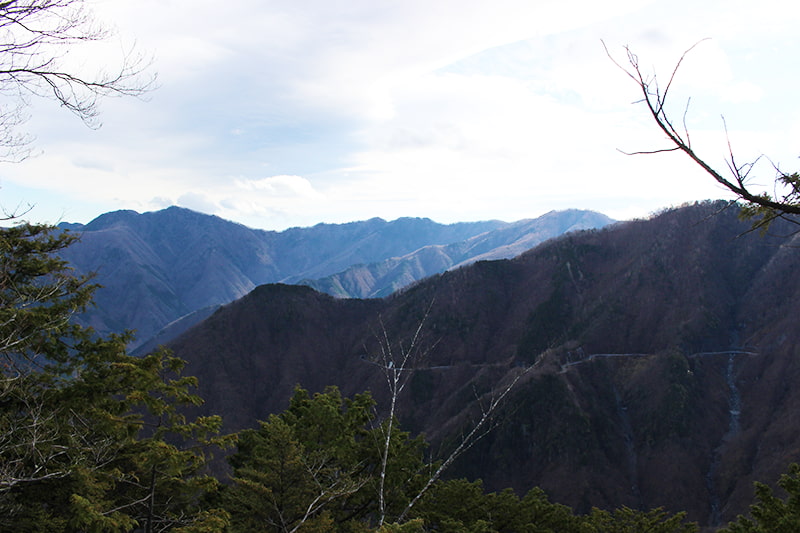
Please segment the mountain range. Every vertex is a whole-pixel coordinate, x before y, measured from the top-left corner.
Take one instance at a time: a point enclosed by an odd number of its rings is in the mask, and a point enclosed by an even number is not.
[[[480,260],[505,259],[514,257],[549,239],[572,231],[602,227],[612,222],[608,217],[591,211],[568,210],[564,211],[552,211],[535,219],[523,220],[487,231],[464,240],[447,244],[432,244],[398,257],[391,257],[380,262],[353,265],[341,272],[316,280],[304,280],[300,282],[318,290],[338,297],[361,298],[372,298],[386,296],[425,277]]]
[[[80,240],[62,254],[81,273],[94,272],[101,289],[96,292],[96,305],[80,318],[101,333],[135,330],[137,339],[130,346],[144,350],[167,340],[211,314],[219,306],[243,296],[264,283],[306,283],[344,298],[386,295],[421,278],[484,257],[509,257],[563,232],[606,225],[612,220],[598,213],[574,210],[549,213],[536,219],[509,223],[499,221],[441,224],[423,218],[403,218],[388,222],[379,218],[344,224],[321,224],[308,228],[292,228],[281,232],[257,230],[215,217],[176,207],[154,212],[115,211],[100,216],[86,225],[62,223],[61,228],[80,234]]]
[[[347,395],[370,390],[383,417],[390,400],[379,356],[387,341],[395,353],[413,353],[402,369],[409,379],[397,406],[402,427],[427,436],[432,456],[446,455],[499,393],[519,378],[501,405],[494,428],[453,465],[449,475],[483,479],[487,489],[512,488],[522,494],[539,485],[555,500],[582,511],[623,506],[685,511],[702,525],[716,526],[744,512],[752,499],[753,480],[774,483],[790,462],[800,460],[800,389],[795,385],[800,374],[798,313],[800,305],[800,279],[796,274],[800,250],[796,228],[778,221],[767,236],[753,233],[726,202],[708,202],[665,211],[652,217],[568,234],[549,240],[515,258],[477,262],[436,274],[381,299],[341,299],[303,286],[264,284],[222,307],[169,344],[176,354],[188,361],[188,373],[199,377],[204,412],[223,414],[229,431],[244,428],[284,409],[295,385],[316,391],[335,384]]]

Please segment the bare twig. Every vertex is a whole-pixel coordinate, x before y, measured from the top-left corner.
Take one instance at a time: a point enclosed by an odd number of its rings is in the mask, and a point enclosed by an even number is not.
[[[428,355],[433,346],[425,349],[421,347],[423,329],[430,312],[433,302],[431,302],[422,318],[419,322],[408,345],[404,346],[400,342],[395,350],[381,318],[381,333],[379,339],[379,355],[376,362],[381,368],[384,374],[390,394],[390,402],[389,411],[385,427],[378,488],[379,512],[378,526],[383,525],[386,517],[385,485],[387,468],[394,422],[398,398],[404,389],[415,366]]]
[[[17,103],[0,109],[0,145],[5,151],[4,160],[20,161],[30,155],[30,137],[16,133],[16,128],[26,120],[23,110],[29,106],[29,96],[51,98],[76,115],[90,127],[98,127],[98,102],[101,97],[113,95],[141,96],[154,87],[156,77],[143,75],[150,65],[150,61],[129,51],[124,53],[117,69],[109,73],[101,72],[91,73],[68,67],[63,60],[71,48],[79,44],[107,40],[111,33],[95,23],[83,0],[17,0],[0,3],[0,93],[10,97]]]
[[[758,193],[751,189],[749,182],[750,173],[762,156],[742,165],[737,164],[728,134],[727,126],[723,116],[723,124],[728,144],[728,153],[727,166],[731,177],[726,177],[712,167],[694,151],[686,122],[689,105],[688,100],[683,115],[683,133],[679,132],[673,124],[666,110],[668,95],[678,72],[688,54],[707,39],[699,41],[683,52],[673,69],[666,87],[662,92],[659,87],[657,76],[645,76],[640,67],[639,60],[629,47],[624,47],[627,59],[628,66],[624,66],[615,59],[604,42],[602,44],[610,60],[638,85],[643,97],[638,103],[644,103],[657,126],[666,136],[673,146],[659,149],[624,152],[631,155],[652,154],[676,151],[682,151],[724,188],[735,194],[737,198],[747,203],[748,208],[743,211],[745,216],[760,218],[753,227],[764,229],[768,227],[772,221],[791,215],[800,215],[800,176],[796,173],[788,174],[776,168],[775,188],[774,194]],[[786,193],[777,192],[788,189]]]
[[[402,522],[413,507],[423,496],[453,462],[489,432],[491,428],[484,428],[492,419],[498,408],[520,380],[540,364],[543,358],[541,354],[534,363],[518,372],[510,382],[498,392],[494,392],[490,395],[489,404],[482,408],[480,417],[469,432],[462,438],[458,445],[429,477],[425,484],[409,502],[403,511],[398,517],[397,521]]]

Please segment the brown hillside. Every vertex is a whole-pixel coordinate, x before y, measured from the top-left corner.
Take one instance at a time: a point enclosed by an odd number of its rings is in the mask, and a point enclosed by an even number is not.
[[[174,343],[175,352],[190,362],[189,371],[199,377],[207,409],[224,415],[231,430],[241,428],[284,408],[295,383],[316,391],[335,383],[348,395],[370,388],[382,407],[388,404],[380,370],[367,359],[377,351],[376,336],[384,327],[390,339],[405,343],[426,313],[424,342],[431,352],[415,369],[401,402],[401,420],[406,428],[427,433],[434,451],[446,450],[474,415],[481,397],[544,354],[543,363],[525,377],[505,404],[498,426],[463,458],[450,473],[483,478],[490,490],[510,486],[521,492],[539,484],[555,499],[578,508],[626,506],[690,511],[690,518],[712,526],[747,509],[753,479],[774,482],[790,461],[800,460],[800,393],[795,385],[798,369],[796,310],[800,280],[793,273],[800,251],[792,246],[793,238],[750,234],[733,209],[721,210],[724,204],[708,203],[666,212],[649,220],[624,223],[605,230],[578,233],[550,241],[513,260],[482,262],[431,278],[384,300],[337,300],[302,287],[266,285],[224,308]]]

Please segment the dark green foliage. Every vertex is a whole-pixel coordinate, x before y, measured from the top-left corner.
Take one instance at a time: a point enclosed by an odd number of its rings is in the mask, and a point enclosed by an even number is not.
[[[679,513],[671,515],[662,509],[656,509],[644,512],[631,509],[627,507],[623,507],[612,512],[594,509],[587,520],[589,527],[583,530],[587,533],[693,533],[699,531],[697,525],[693,523],[685,523],[685,513]]]
[[[90,276],[76,276],[65,262],[56,255],[75,241],[75,236],[67,232],[56,232],[52,227],[41,225],[21,224],[0,230],[0,356],[6,369],[24,371],[35,365],[43,365],[68,362],[71,352],[68,338],[80,329],[70,323],[69,319],[76,313],[83,311],[90,302],[95,286],[90,284]]]
[[[437,483],[426,495],[414,515],[423,518],[426,526],[429,530],[445,533],[471,532],[476,533],[520,533],[579,532],[582,519],[573,515],[572,511],[565,506],[549,502],[542,489],[534,489],[521,499],[509,489],[496,493],[485,494],[480,481],[472,482],[460,479]]]
[[[260,423],[260,428],[240,432],[237,452],[228,459],[234,470],[234,484],[225,490],[223,500],[232,517],[234,531],[269,531],[348,530],[358,529],[375,520],[378,506],[380,468],[386,424],[372,428],[374,402],[368,393],[344,399],[336,388],[332,387],[311,396],[303,389],[297,388],[287,410]],[[385,497],[389,516],[397,516],[421,487],[424,480],[419,474],[425,469],[422,455],[424,444],[421,438],[411,439],[407,433],[395,429],[392,433],[386,474]]]
[[[800,531],[800,465],[792,464],[789,468],[789,472],[781,477],[778,484],[787,495],[783,498],[776,496],[770,487],[761,483],[755,483],[755,495],[756,501],[750,508],[750,517],[740,516],[719,533],[792,533]]]
[[[218,416],[187,421],[178,410],[179,405],[198,404],[199,398],[189,392],[195,380],[178,375],[183,362],[162,353],[140,358],[127,356],[121,339],[107,340],[92,341],[82,347],[85,358],[76,376],[54,376],[50,372],[26,376],[17,389],[7,395],[32,408],[22,411],[4,402],[0,416],[4,425],[15,424],[0,452],[5,465],[18,467],[3,471],[5,488],[0,495],[1,522],[10,525],[29,523],[48,531],[128,531],[135,525],[164,529],[192,525],[201,512],[207,511],[204,520],[222,516],[219,511],[207,510],[197,505],[201,496],[216,489],[216,479],[198,473],[206,461],[205,446],[221,440],[214,437],[221,423]],[[190,439],[197,446],[186,447],[183,439]]]
[[[86,277],[74,276],[64,261],[55,256],[75,239],[48,226],[21,225],[0,230],[0,353],[3,363],[0,385],[0,529],[16,531],[128,531],[137,526],[149,531],[183,528],[186,533],[226,522],[225,512],[199,506],[202,494],[215,490],[216,480],[197,473],[205,463],[205,446],[223,440],[214,436],[222,423],[218,416],[188,420],[179,412],[182,405],[198,405],[202,400],[190,391],[196,386],[196,379],[180,375],[184,362],[163,352],[136,359],[125,352],[129,336],[116,334],[104,339],[70,321],[71,317],[90,303],[93,289]]]
[[[740,194],[739,197],[747,201],[742,204],[740,215],[743,220],[753,220],[753,229],[759,229],[763,237],[775,220],[781,218],[787,218],[791,215],[797,215],[800,211],[800,172],[789,173],[778,171],[775,181],[777,192],[774,197],[765,192],[751,195]]]
[[[461,479],[439,483],[427,494],[414,515],[423,518],[427,530],[445,533],[641,533],[694,533],[698,531],[697,524],[685,523],[685,513],[671,514],[659,509],[648,511],[637,511],[625,507],[611,512],[595,509],[588,515],[575,515],[570,508],[550,501],[541,489],[534,488],[521,499],[510,489],[495,493],[484,494],[480,481],[472,482]]]

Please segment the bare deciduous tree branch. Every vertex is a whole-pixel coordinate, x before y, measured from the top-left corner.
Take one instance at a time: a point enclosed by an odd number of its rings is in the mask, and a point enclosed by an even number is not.
[[[386,378],[390,394],[390,409],[384,435],[379,487],[379,514],[378,527],[382,526],[386,519],[386,507],[384,493],[384,485],[397,401],[413,371],[417,368],[434,347],[423,348],[422,340],[424,327],[433,305],[432,301],[416,328],[408,345],[404,346],[400,343],[394,349],[386,328],[382,321],[378,354],[370,360],[382,369]],[[492,428],[490,423],[499,407],[518,382],[522,378],[539,365],[542,359],[541,354],[532,365],[520,369],[506,385],[493,390],[485,396],[489,403],[481,404],[481,398],[477,398],[481,414],[467,433],[463,435],[455,449],[429,474],[423,486],[407,504],[395,521],[401,524],[415,505],[440,478],[447,468],[459,457],[489,432]]]
[[[141,96],[153,87],[155,78],[143,76],[150,62],[143,57],[130,52],[124,52],[120,64],[107,71],[85,72],[76,67],[67,65],[66,56],[76,45],[106,40],[111,34],[94,21],[83,0],[15,0],[0,3],[0,97],[5,97],[5,102],[0,104],[0,146],[5,152],[4,159],[19,160],[29,156],[31,138],[16,131],[26,118],[24,111],[29,104],[29,96],[51,98],[75,114],[91,127],[98,127],[98,102],[101,97],[113,95]]]
[[[397,400],[408,382],[414,367],[419,364],[428,354],[433,347],[423,349],[421,345],[423,329],[431,308],[432,302],[419,322],[408,345],[404,347],[401,342],[395,350],[385,326],[381,320],[381,333],[379,339],[379,353],[373,362],[379,366],[384,374],[390,394],[390,408],[384,432],[383,449],[381,455],[381,463],[378,492],[379,506],[379,513],[378,526],[383,526],[386,517],[385,485],[387,468],[394,422],[396,412]]]
[[[492,419],[498,408],[520,380],[532,370],[538,366],[542,360],[541,354],[533,364],[521,369],[507,385],[490,393],[488,405],[482,406],[480,418],[473,425],[470,431],[464,435],[458,445],[429,477],[425,484],[409,503],[398,517],[397,522],[402,522],[413,507],[425,494],[435,482],[439,480],[444,471],[459,457],[489,432],[492,428],[487,426]]]
[[[744,215],[750,217],[759,217],[753,227],[767,228],[773,220],[790,215],[800,215],[800,174],[783,172],[773,165],[777,174],[774,179],[775,189],[773,193],[769,194],[752,190],[749,178],[751,172],[761,156],[754,161],[743,164],[737,164],[723,116],[723,123],[728,143],[727,167],[731,177],[727,177],[712,167],[693,149],[686,122],[689,105],[688,101],[683,116],[683,131],[678,131],[666,110],[669,92],[680,68],[689,53],[706,39],[703,39],[690,47],[682,54],[673,69],[666,87],[662,92],[656,75],[649,76],[644,74],[640,66],[638,57],[628,46],[624,47],[627,59],[628,66],[624,66],[613,56],[603,41],[603,46],[609,59],[638,85],[643,97],[639,102],[644,103],[654,121],[673,146],[667,148],[623,153],[636,154],[651,154],[675,151],[682,151],[723,187],[735,194],[738,199],[746,203]]]

